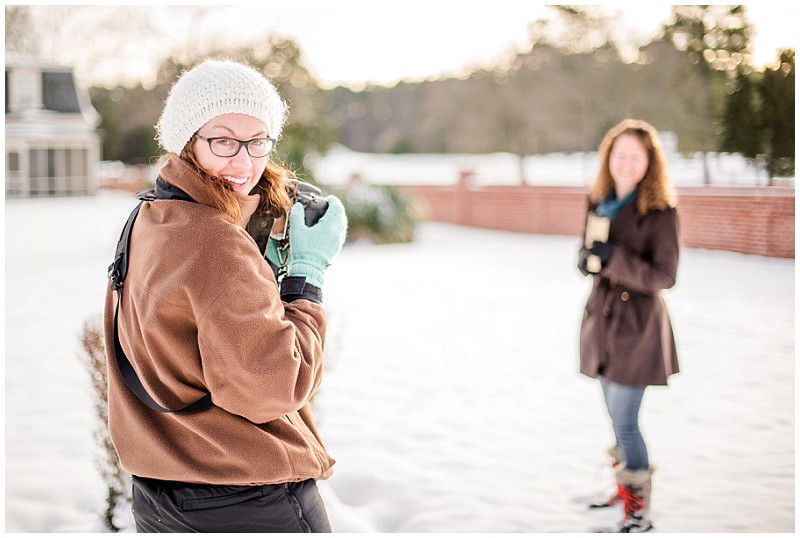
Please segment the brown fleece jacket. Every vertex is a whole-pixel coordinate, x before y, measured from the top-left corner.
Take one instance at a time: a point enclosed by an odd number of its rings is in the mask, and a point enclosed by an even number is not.
[[[108,362],[109,431],[123,467],[133,475],[166,480],[225,485],[256,485],[328,478],[333,463],[322,444],[312,418],[309,403],[319,385],[323,371],[323,346],[327,319],[322,306],[305,300],[282,303],[273,273],[246,231],[209,204],[209,186],[183,161],[174,155],[160,172],[163,179],[184,191],[198,203],[174,200],[144,201],[132,232],[128,273],[121,292],[118,326],[121,345],[149,394],[162,406],[177,410],[210,393],[215,406],[202,412],[184,415],[155,412],[139,401],[122,380],[113,353],[113,320],[118,293],[108,290],[105,305],[105,339]],[[243,210],[253,213],[252,203],[242,203]]]

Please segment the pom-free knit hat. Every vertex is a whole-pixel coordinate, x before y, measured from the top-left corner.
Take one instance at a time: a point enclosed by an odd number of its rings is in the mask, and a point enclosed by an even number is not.
[[[218,116],[229,113],[240,113],[254,117],[264,123],[269,137],[279,139],[287,113],[287,106],[274,87],[266,77],[251,67],[231,61],[207,60],[182,75],[172,88],[166,101],[164,109],[156,127],[158,141],[166,151],[179,154],[194,134],[209,121]]]

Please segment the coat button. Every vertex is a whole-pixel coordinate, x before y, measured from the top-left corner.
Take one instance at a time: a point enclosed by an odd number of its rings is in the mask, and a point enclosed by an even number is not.
[[[630,296],[628,292],[627,291],[623,291],[620,296],[622,301],[625,302],[629,300]]]

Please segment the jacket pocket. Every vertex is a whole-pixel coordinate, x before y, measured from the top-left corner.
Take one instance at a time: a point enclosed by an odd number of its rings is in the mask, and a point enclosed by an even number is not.
[[[262,486],[213,486],[202,492],[192,492],[194,497],[181,499],[179,505],[181,510],[185,512],[227,507],[263,497],[265,493]]]
[[[621,289],[614,293],[614,308],[616,311],[616,317],[621,321],[621,328],[629,331],[633,334],[638,335],[642,327],[641,314],[642,304],[646,299],[644,296],[635,294],[625,289]]]
[[[297,411],[284,416],[285,419],[303,440],[306,445],[308,451],[312,454],[321,473],[324,473],[327,467],[323,463],[323,458],[319,452],[324,451],[310,430],[302,419]],[[325,457],[327,460],[327,453]]]

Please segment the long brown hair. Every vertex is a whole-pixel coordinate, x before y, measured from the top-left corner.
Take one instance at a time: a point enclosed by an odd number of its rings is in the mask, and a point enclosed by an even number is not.
[[[596,179],[591,189],[590,200],[594,203],[599,203],[606,199],[614,187],[614,181],[611,175],[609,165],[610,153],[618,137],[624,134],[632,135],[641,141],[647,153],[648,159],[648,169],[638,185],[639,192],[637,210],[642,214],[655,210],[661,210],[671,207],[675,207],[677,203],[677,196],[669,180],[666,169],[666,161],[656,129],[644,121],[632,119],[625,119],[607,132],[600,146],[600,168]]]
[[[282,165],[269,159],[261,177],[255,186],[253,190],[261,196],[256,211],[259,215],[275,217],[281,215],[284,208],[291,206],[291,200],[287,192],[287,179],[295,176],[289,169]],[[194,135],[186,145],[181,153],[180,158],[187,162],[198,174],[203,180],[208,182],[211,187],[212,205],[223,212],[234,222],[238,222],[241,218],[241,209],[234,190],[223,178],[209,174],[200,164],[193,149]]]

